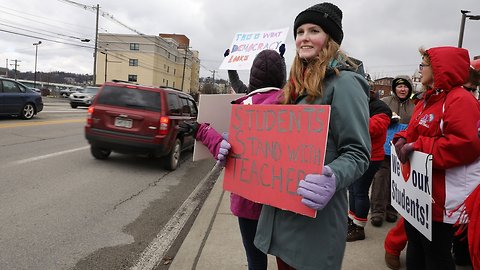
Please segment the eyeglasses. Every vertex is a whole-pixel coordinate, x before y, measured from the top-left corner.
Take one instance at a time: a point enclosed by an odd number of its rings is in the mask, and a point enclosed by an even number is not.
[[[477,90],[479,88],[477,87],[473,86],[475,87],[463,86],[463,88],[469,91],[473,92]]]
[[[424,67],[429,67],[430,65],[429,64],[425,64],[421,63],[420,65],[419,63],[419,69],[420,71],[423,70]]]

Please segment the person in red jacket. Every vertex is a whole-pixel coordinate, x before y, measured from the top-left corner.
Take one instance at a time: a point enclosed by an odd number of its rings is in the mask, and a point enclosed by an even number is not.
[[[480,76],[480,59],[475,59],[477,60],[472,60],[471,63],[469,75],[469,81],[462,86],[468,91],[472,93],[477,99],[479,98]]]
[[[369,131],[372,148],[371,149],[371,156],[369,166],[367,170],[362,176],[349,186],[349,204],[347,242],[350,242],[365,239],[364,227],[366,226],[368,213],[370,208],[370,201],[368,193],[374,176],[379,169],[384,159],[385,154],[384,145],[386,139],[388,126],[393,113],[386,103],[380,100],[374,91],[370,90],[369,112],[370,116],[369,123]]]
[[[402,217],[393,228],[390,229],[385,238],[384,244],[385,252],[385,261],[388,268],[396,270],[400,268],[400,262],[399,257],[401,252],[407,244],[407,238],[404,226],[404,220]],[[461,266],[472,265],[468,248],[468,244],[467,229],[465,231],[455,237],[453,241],[453,248],[452,248],[455,264]],[[480,59],[471,61],[471,63],[468,82],[463,85],[463,88],[470,92],[478,99],[478,88],[480,84]],[[423,92],[418,92],[414,101],[416,105],[419,102],[423,101]]]
[[[405,229],[408,241],[407,248],[407,269],[456,269],[451,252],[455,229],[454,224],[462,221],[459,216],[465,209],[465,200],[480,183],[480,141],[477,136],[477,123],[480,119],[480,106],[477,100],[461,86],[467,81],[470,63],[467,49],[452,47],[437,47],[426,50],[420,49],[423,58],[420,66],[421,82],[425,88],[424,100],[416,105],[410,122],[407,129],[396,134],[393,141],[400,162],[405,163],[413,151],[419,151],[432,155],[432,242],[426,238],[405,219]]]

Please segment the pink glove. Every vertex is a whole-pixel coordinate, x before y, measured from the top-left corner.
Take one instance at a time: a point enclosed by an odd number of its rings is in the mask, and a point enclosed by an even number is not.
[[[402,148],[397,153],[399,159],[402,164],[407,162],[409,160],[409,156],[414,150],[414,143],[407,143],[409,144],[404,144]]]
[[[217,166],[222,167],[224,167],[226,163],[226,159],[228,155],[230,148],[231,150],[231,145],[229,144],[227,140],[228,138],[228,132],[227,134],[226,132],[222,134],[222,137],[225,138],[221,141],[219,149],[217,155]]]
[[[303,197],[301,202],[308,207],[317,210],[322,210],[328,203],[335,193],[336,189],[336,179],[334,174],[330,167],[324,166],[321,174],[310,174],[306,175],[305,180],[301,180],[297,190],[297,194]]]

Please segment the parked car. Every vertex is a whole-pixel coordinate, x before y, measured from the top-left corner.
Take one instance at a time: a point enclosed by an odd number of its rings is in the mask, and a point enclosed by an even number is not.
[[[73,108],[77,108],[79,106],[83,106],[87,107],[91,105],[94,98],[98,92],[99,88],[100,87],[87,87],[85,88],[80,90],[74,93],[70,94],[69,98],[70,102],[70,106]]]
[[[28,87],[20,83],[10,79],[4,78],[0,78],[0,115],[13,115],[18,116],[23,119],[30,119],[39,112],[43,110],[43,101],[41,95]]]
[[[38,93],[41,93],[41,90],[37,88],[31,87],[30,88],[30,89]]]
[[[69,88],[61,89],[59,93],[62,97],[67,98],[73,93],[77,92],[82,90],[84,88],[78,87],[71,87],[73,88]]]
[[[186,134],[179,131],[179,123],[186,121],[196,121],[198,111],[195,101],[191,96],[180,91],[168,88],[156,88],[115,81],[105,83],[100,89],[92,104],[88,110],[87,123],[85,127],[85,135],[91,147],[91,154],[97,159],[107,159],[112,151],[127,154],[144,154],[162,158],[162,163],[166,169],[175,170],[178,165],[181,151],[193,148],[194,139],[192,134]]]

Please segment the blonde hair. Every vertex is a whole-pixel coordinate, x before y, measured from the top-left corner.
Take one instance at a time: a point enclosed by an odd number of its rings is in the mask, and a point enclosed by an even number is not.
[[[328,65],[332,59],[337,58],[346,60],[349,64],[354,65],[344,53],[340,51],[340,45],[328,37],[326,42],[319,55],[313,59],[304,60],[299,57],[298,52],[296,55],[290,71],[289,78],[283,92],[283,103],[288,104],[293,103],[295,97],[305,92],[307,96],[307,102],[312,103],[317,98],[323,96],[323,83]],[[333,68],[337,76],[339,73],[339,69]]]
[[[421,47],[418,49],[422,57],[422,60],[425,60],[426,63],[430,65],[431,63],[430,58],[428,54],[426,49],[423,47]]]

